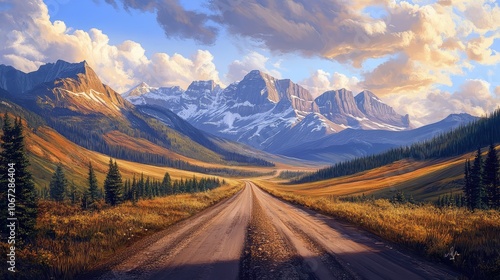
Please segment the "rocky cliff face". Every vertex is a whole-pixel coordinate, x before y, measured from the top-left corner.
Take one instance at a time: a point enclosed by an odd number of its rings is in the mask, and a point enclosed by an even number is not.
[[[409,115],[402,116],[396,113],[393,108],[384,103],[370,91],[365,90],[357,95],[355,99],[357,106],[361,111],[364,114],[369,118],[380,123],[385,124],[383,123],[396,127],[401,127],[406,128],[410,127]]]
[[[52,108],[61,108],[68,109],[77,113],[90,114],[120,115],[120,111],[127,107],[131,107],[131,104],[122,98],[123,97],[108,86],[103,84],[97,75],[85,61],[78,63],[70,63],[60,60],[55,63],[51,63],[41,66],[37,71],[26,73],[4,65],[0,66],[0,87],[10,92],[14,99],[20,100],[24,102],[34,102],[45,109]]]
[[[359,120],[366,118],[356,105],[352,92],[345,89],[336,90],[328,91],[324,93],[320,96],[316,98],[314,102],[318,107],[320,113],[328,119],[333,122],[338,124],[342,124],[348,126],[355,126],[359,124]]]

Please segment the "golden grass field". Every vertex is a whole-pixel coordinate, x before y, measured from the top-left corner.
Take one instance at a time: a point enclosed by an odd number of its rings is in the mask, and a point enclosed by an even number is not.
[[[25,248],[17,252],[18,261],[16,267],[21,273],[23,278],[40,279],[71,279],[77,274],[88,269],[92,265],[106,259],[116,251],[132,243],[145,236],[163,229],[204,209],[238,192],[243,186],[242,182],[227,179],[227,184],[214,190],[192,194],[183,194],[148,200],[140,200],[135,205],[129,202],[115,207],[109,207],[102,205],[102,209],[94,211],[82,211],[79,206],[48,201],[39,201],[39,216],[37,222],[38,234],[36,242],[31,248]],[[7,244],[2,242],[2,249],[6,255]]]
[[[390,197],[397,190],[401,190],[408,194],[412,194],[415,199],[420,200],[431,200],[436,198],[440,195],[455,191],[461,187],[456,183],[463,179],[463,165],[468,155],[449,159],[420,162],[411,160],[402,160],[389,165],[352,175],[320,181],[295,185],[290,185],[283,181],[275,186],[276,189],[284,191],[292,191],[297,194],[316,197],[329,196],[342,196],[359,195],[363,194],[368,195],[374,194],[378,197]]]
[[[319,196],[305,195],[304,186],[296,190],[293,186],[286,192],[284,187],[270,181],[256,181],[258,185],[268,192],[287,201],[304,206],[359,226],[387,240],[407,247],[432,259],[441,261],[457,268],[467,275],[476,279],[496,279],[500,273],[500,212],[495,210],[471,212],[463,208],[446,208],[440,209],[430,205],[395,205],[384,199],[360,203],[344,202]],[[445,255],[453,245],[458,254],[455,261],[450,261]],[[314,193],[313,189],[308,189],[310,194]]]

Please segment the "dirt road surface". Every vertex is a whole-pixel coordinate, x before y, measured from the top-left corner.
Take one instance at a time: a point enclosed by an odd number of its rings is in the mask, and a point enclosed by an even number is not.
[[[203,212],[128,248],[104,264],[89,278],[105,280],[112,279],[285,279],[420,279],[456,279],[458,275],[445,268],[428,262],[409,254],[402,253],[380,239],[356,228],[306,209],[300,208],[271,196],[250,182],[246,182],[246,187],[233,197],[218,204]]]

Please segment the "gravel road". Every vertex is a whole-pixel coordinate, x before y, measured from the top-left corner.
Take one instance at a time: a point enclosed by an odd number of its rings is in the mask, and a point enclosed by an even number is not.
[[[83,278],[104,280],[113,279],[272,279],[404,279],[456,279],[458,275],[439,265],[433,264],[409,253],[404,253],[371,234],[312,211],[280,200],[266,193],[251,182],[246,182],[246,187],[234,196],[164,231],[158,233],[118,252],[114,257],[99,266]]]

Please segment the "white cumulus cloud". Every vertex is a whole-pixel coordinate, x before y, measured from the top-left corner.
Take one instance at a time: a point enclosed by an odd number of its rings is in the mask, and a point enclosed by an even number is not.
[[[464,82],[457,91],[452,93],[439,90],[433,90],[423,94],[395,94],[386,96],[382,99],[393,107],[399,112],[405,112],[410,114],[413,123],[417,125],[423,125],[431,123],[444,118],[450,114],[463,113],[468,113],[475,116],[484,116],[492,112],[500,106],[500,98],[499,89],[495,89],[495,93],[490,91],[490,84],[486,81],[479,79],[469,79]]]
[[[240,60],[235,60],[229,64],[228,69],[226,76],[226,80],[230,83],[236,81],[240,81],[249,72],[253,70],[259,70],[272,76],[276,78],[281,78],[281,74],[278,70],[274,69],[269,69],[266,65],[269,59],[269,58],[257,52],[252,51]]]
[[[343,88],[347,89],[352,91],[354,95],[355,95],[363,90],[361,86],[360,81],[357,77],[349,77],[343,74],[336,72],[332,74],[321,69],[319,69],[314,72],[307,78],[298,83],[303,86],[310,91],[313,96],[316,97],[327,91],[331,90],[335,90]]]

